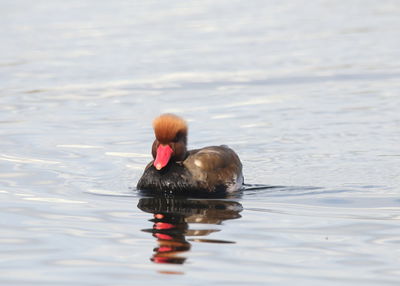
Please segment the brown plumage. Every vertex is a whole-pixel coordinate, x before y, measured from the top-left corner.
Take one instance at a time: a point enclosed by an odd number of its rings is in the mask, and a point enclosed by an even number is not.
[[[158,141],[164,144],[168,144],[169,142],[173,141],[178,133],[183,133],[187,135],[187,123],[181,118],[173,114],[164,114],[154,119],[153,123],[153,127],[155,135]]]
[[[214,194],[223,194],[227,192],[232,192],[241,189],[243,184],[242,165],[239,158],[235,152],[225,145],[219,146],[211,146],[200,149],[187,151],[187,134],[188,130],[186,122],[181,118],[172,114],[164,114],[153,120],[153,126],[156,138],[153,143],[152,148],[153,161],[149,163],[137,185],[137,189],[157,193],[169,193],[191,195]]]

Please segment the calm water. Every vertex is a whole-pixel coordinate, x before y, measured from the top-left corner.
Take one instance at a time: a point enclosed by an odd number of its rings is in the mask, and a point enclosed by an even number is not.
[[[206,1],[39,1],[5,0],[0,3],[0,227],[0,285],[166,285],[269,285],[398,285],[400,278],[400,154],[399,147],[400,115],[400,5],[397,1]],[[246,183],[274,186],[261,190],[248,190],[237,196],[219,200],[191,200],[139,197],[134,187],[150,157],[152,139],[151,120],[161,112],[174,112],[186,118],[190,126],[189,143],[192,148],[226,143],[238,152],[243,162]]]

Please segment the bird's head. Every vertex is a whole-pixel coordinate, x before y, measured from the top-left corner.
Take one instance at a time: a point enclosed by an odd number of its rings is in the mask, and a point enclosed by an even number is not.
[[[153,120],[153,127],[156,139],[154,141],[152,147],[152,153],[154,160],[153,164],[156,169],[160,170],[166,166],[170,161],[175,162],[181,161],[185,159],[187,150],[186,146],[187,142],[187,135],[188,131],[187,124],[182,118],[172,114],[163,114]]]

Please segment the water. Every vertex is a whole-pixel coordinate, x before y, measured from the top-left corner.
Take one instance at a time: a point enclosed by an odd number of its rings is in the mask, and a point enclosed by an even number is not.
[[[173,285],[323,285],[398,285],[400,260],[399,132],[400,86],[400,9],[397,1],[200,1],[36,1],[2,1],[0,63],[0,226],[0,285],[164,285],[166,281]],[[152,139],[151,120],[161,112],[174,112],[189,120],[189,147],[196,148],[208,145],[227,144],[237,151],[243,161],[246,184],[268,184],[268,189],[251,189],[230,198],[211,200],[158,199],[139,196],[134,187],[150,157]]]

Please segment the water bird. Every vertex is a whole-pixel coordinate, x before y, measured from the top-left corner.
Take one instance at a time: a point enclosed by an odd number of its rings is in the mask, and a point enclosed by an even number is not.
[[[171,114],[163,114],[154,119],[153,124],[155,139],[152,145],[152,152],[153,160],[146,166],[143,174],[137,184],[137,190],[153,193],[160,194],[201,195],[207,194],[212,195],[217,195],[231,193],[240,190],[243,186],[242,164],[238,156],[232,149],[225,145],[204,147],[200,149],[187,150],[187,145],[188,127],[186,121],[177,115]]]

